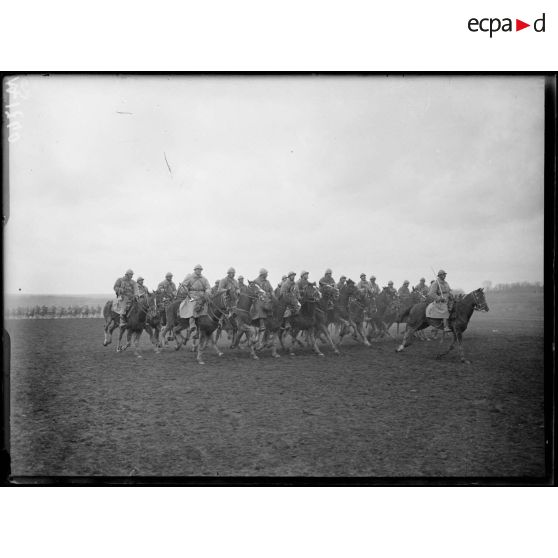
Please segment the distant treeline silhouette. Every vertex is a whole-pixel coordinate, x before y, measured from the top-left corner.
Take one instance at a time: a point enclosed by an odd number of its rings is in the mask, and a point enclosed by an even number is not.
[[[493,286],[491,281],[484,281],[483,284],[485,291],[500,292],[535,292],[540,293],[544,292],[544,285],[540,282],[527,282],[527,281],[508,283],[499,283]]]
[[[20,306],[11,308],[5,310],[5,317],[14,319],[61,318],[93,318],[102,317],[102,305],[71,305],[67,307],[53,305],[49,306],[43,305],[36,305],[29,307]]]

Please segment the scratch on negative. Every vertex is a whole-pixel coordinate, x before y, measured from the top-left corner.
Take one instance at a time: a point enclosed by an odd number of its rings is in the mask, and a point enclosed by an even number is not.
[[[172,171],[167,159],[166,154],[164,151],[164,156],[166,164],[168,168],[169,172],[171,175],[172,177]]]

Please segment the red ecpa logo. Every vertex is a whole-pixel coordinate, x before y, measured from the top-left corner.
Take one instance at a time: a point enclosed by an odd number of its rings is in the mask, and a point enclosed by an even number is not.
[[[532,25],[516,18],[515,21],[515,30],[514,27],[512,18],[480,18],[482,19],[472,18],[468,20],[468,29],[472,32],[488,32],[491,39],[495,32],[507,32],[520,31],[529,27],[532,27],[535,32],[545,32],[545,13],[543,13],[541,17],[535,20]]]

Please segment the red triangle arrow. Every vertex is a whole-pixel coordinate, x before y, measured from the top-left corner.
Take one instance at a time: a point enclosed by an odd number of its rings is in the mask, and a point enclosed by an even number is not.
[[[523,20],[516,19],[516,31],[519,31],[526,28],[530,26],[531,25],[522,21]]]

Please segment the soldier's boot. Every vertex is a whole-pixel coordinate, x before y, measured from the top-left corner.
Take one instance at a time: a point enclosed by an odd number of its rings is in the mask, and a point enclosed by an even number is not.
[[[259,319],[260,323],[259,331],[265,331],[265,319],[263,318],[261,318]]]
[[[189,332],[191,335],[197,333],[197,328],[194,316],[189,319]]]
[[[445,332],[450,332],[452,331],[450,327],[449,326],[449,321],[447,318],[443,318],[444,333]]]

